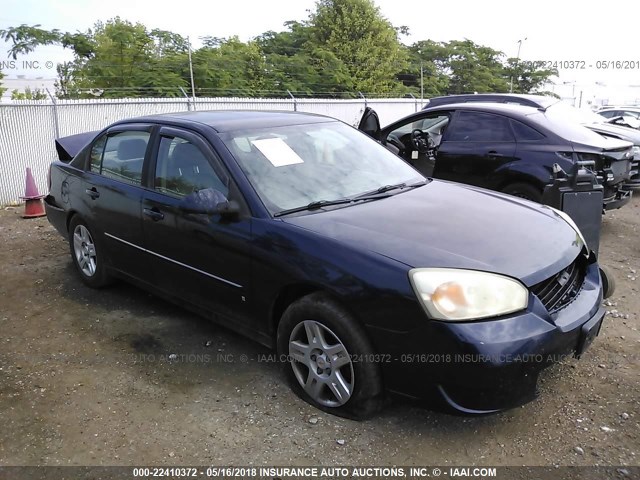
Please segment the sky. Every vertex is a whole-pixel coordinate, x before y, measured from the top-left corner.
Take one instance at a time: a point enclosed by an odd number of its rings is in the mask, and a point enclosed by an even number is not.
[[[496,0],[441,2],[413,0],[374,0],[380,11],[394,26],[409,26],[410,35],[401,39],[407,44],[426,39],[441,41],[468,39],[504,52],[508,56],[516,56],[520,45],[520,59],[542,61],[574,63],[574,68],[561,69],[557,83],[559,89],[604,88],[611,89],[632,88],[640,99],[640,38],[635,20],[640,12],[640,5],[637,1],[609,0],[605,2],[587,2],[552,0],[537,0],[533,2],[509,2]],[[119,16],[125,19],[144,23],[147,27],[170,30],[191,38],[195,46],[199,44],[198,38],[206,35],[220,37],[238,36],[245,41],[269,30],[282,31],[285,20],[306,20],[309,10],[315,9],[315,0],[253,0],[211,1],[181,0],[177,2],[141,0],[4,0],[0,12],[0,28],[22,24],[41,24],[43,28],[57,28],[64,31],[86,30],[96,21]],[[19,74],[29,77],[55,77],[55,68],[47,69],[48,61],[55,63],[71,56],[57,47],[42,47],[30,55],[20,57],[15,65],[3,68],[5,75],[13,77]],[[601,63],[613,60],[627,61],[632,69],[621,69]],[[7,45],[0,45],[0,68],[8,60]],[[38,61],[38,67],[22,68],[22,60]]]

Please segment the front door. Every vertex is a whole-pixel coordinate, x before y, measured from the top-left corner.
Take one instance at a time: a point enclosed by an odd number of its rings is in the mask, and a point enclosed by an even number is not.
[[[150,165],[149,186],[142,200],[142,212],[145,247],[154,260],[155,284],[170,295],[180,298],[221,316],[220,320],[231,319],[236,322],[249,323],[248,297],[250,292],[250,252],[251,222],[248,214],[232,220],[216,215],[187,213],[180,208],[185,196],[202,189],[215,189],[222,199],[241,200],[220,160],[206,140],[195,134],[179,129],[165,127],[160,130],[158,145]]]
[[[447,128],[450,118],[450,113],[446,111],[438,111],[412,116],[404,122],[386,128],[383,133],[383,143],[387,148],[394,147],[398,150],[395,152],[427,177],[433,177],[438,150],[444,132]]]

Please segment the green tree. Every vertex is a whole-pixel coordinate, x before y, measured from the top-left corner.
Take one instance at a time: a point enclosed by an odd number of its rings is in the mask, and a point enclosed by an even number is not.
[[[558,73],[554,70],[544,69],[544,62],[524,62],[511,58],[504,60],[503,53],[488,47],[476,44],[470,40],[466,39],[462,41],[438,42],[427,40],[415,43],[409,47],[411,58],[409,68],[398,77],[414,92],[419,92],[420,84],[420,69],[422,65],[425,97],[441,95],[466,93],[509,92],[513,77],[513,92],[526,93],[539,91],[549,81],[550,77]]]
[[[546,62],[542,61],[532,62],[522,61],[516,58],[508,58],[504,70],[505,78],[509,78],[510,86],[512,82],[514,93],[530,93],[539,92],[545,85],[549,81],[550,77],[559,75],[557,69],[549,69],[545,68]]]
[[[303,21],[287,21],[282,32],[267,31],[248,43],[236,38],[203,37],[203,47],[192,53],[196,93],[201,96],[220,95],[243,96],[281,96],[290,91],[297,95],[355,96],[360,92],[367,94],[400,95],[411,93],[418,96],[423,86],[425,97],[448,94],[478,92],[508,92],[513,81],[514,92],[539,92],[556,72],[545,68],[541,62],[525,62],[510,58],[505,60],[503,53],[467,39],[445,42],[422,40],[407,47],[400,43],[399,36],[408,34],[407,26],[395,27],[383,17],[371,0],[318,0],[314,11]],[[116,17],[84,32],[64,32],[26,25],[0,30],[0,37],[11,45],[8,53],[15,59],[17,55],[30,53],[39,45],[57,44],[74,52],[73,61],[57,65],[56,94],[62,98],[93,97],[178,96],[181,88],[190,90],[189,44],[187,39],[170,31],[148,28],[139,23],[132,23]]]
[[[266,63],[259,46],[257,42],[253,41],[246,43],[240,41],[238,37],[223,39],[212,37],[205,37],[203,40],[204,46],[193,53],[194,82],[200,95],[205,96],[250,96],[264,89],[266,85],[265,77],[266,71]]]
[[[419,96],[422,88],[425,98],[440,95],[449,88],[449,52],[445,44],[428,40],[423,40],[415,43],[408,48],[410,61],[408,67],[398,77],[411,91],[414,95]]]
[[[0,98],[3,95],[6,90],[6,88],[2,88],[1,83],[0,84]],[[4,77],[4,75],[1,70],[0,73],[0,82]]]
[[[76,68],[81,68],[76,65],[76,62],[64,62],[56,65],[57,74],[57,78],[55,82],[55,88],[56,96],[62,99],[77,98],[81,95],[80,90],[75,81],[74,72]]]
[[[49,31],[33,26],[23,25],[0,31],[0,38],[13,44],[8,53],[13,57],[31,52],[39,45],[57,44],[74,51],[74,60],[58,68],[57,92],[65,98],[73,94],[89,96],[99,88],[105,97],[181,95],[178,87],[187,85],[185,79],[176,71],[175,63],[186,50],[187,41],[178,35],[162,30],[148,31],[146,27],[139,23],[134,24],[117,17],[106,22],[97,22],[91,31],[72,33],[63,33],[56,29]]]
[[[310,42],[314,47],[332,52],[336,59],[342,62],[350,79],[350,88],[355,91],[385,94],[402,88],[402,84],[396,80],[396,75],[405,68],[407,61],[407,52],[398,39],[398,33],[388,20],[381,16],[379,9],[371,0],[317,0],[316,11],[310,15],[308,24],[311,29]]]
[[[180,41],[175,47],[176,39],[168,41],[167,32],[155,31],[151,33],[140,23],[135,24],[116,18],[105,23],[98,22],[95,26],[95,31],[79,37],[76,42],[71,44],[76,55],[75,82],[80,89],[89,89],[97,87],[104,89],[104,97],[121,96],[124,91],[129,96],[145,96],[180,95],[179,86],[186,86],[184,79],[167,64],[167,58],[162,56],[168,51],[171,60],[175,60],[174,56],[181,53]]]
[[[285,22],[287,30],[280,32],[268,31],[255,39],[263,54],[266,64],[266,78],[268,94],[273,95],[279,95],[287,91],[293,92],[297,95],[308,95],[312,94],[325,96],[355,91],[353,87],[349,71],[344,63],[329,49],[317,46],[311,41],[311,29],[308,24],[294,21]]]
[[[11,100],[44,100],[48,99],[48,95],[43,91],[37,88],[33,90],[27,86],[24,91],[25,92],[21,92],[17,89],[14,89],[11,94]]]
[[[11,44],[8,54],[15,60],[19,54],[26,54],[30,53],[39,46],[43,45],[60,44],[62,35],[58,29],[48,30],[41,29],[39,24],[31,26],[24,24],[17,27],[10,27],[6,29],[0,29],[0,38]]]
[[[449,94],[456,94],[480,92],[508,92],[509,86],[503,75],[504,68],[501,62],[502,53],[494,49],[476,44],[470,40],[466,39],[462,41],[452,41],[447,44],[449,54],[448,67],[450,71]]]

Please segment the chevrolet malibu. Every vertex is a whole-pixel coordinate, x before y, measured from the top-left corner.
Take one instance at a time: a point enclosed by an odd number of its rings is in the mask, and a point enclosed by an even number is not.
[[[71,256],[82,281],[90,287],[102,287],[119,277],[188,308],[276,350],[294,391],[308,402],[328,412],[361,419],[375,413],[389,392],[432,402],[461,413],[489,413],[521,404],[535,397],[538,375],[544,367],[565,355],[580,356],[601,329],[603,288],[598,265],[575,224],[562,212],[515,197],[473,187],[429,179],[363,133],[337,120],[317,115],[282,112],[219,111],[169,114],[119,121],[102,131],[57,140],[59,159],[50,168],[50,191],[45,200],[48,219],[69,242]]]

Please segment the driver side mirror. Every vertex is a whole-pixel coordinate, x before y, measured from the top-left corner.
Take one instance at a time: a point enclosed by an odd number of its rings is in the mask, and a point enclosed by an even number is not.
[[[240,206],[237,201],[232,200],[223,202],[217,204],[216,209],[216,213],[220,214],[222,218],[229,219],[235,219],[239,216],[240,212]]]
[[[240,212],[240,205],[235,201],[227,199],[224,194],[217,190],[212,188],[195,191],[183,198],[179,206],[180,210],[186,213],[211,215],[218,214],[223,218],[230,219],[237,218]]]

